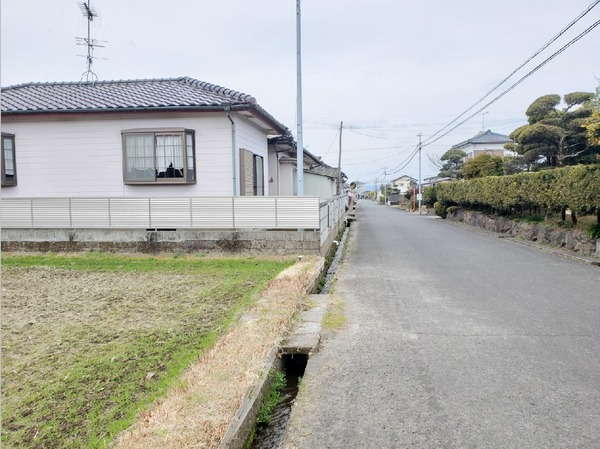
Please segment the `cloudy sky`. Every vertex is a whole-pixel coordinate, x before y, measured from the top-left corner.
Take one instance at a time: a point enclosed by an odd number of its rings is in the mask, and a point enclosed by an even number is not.
[[[331,165],[337,166],[340,121],[344,123],[342,135],[342,167],[351,180],[393,179],[405,174],[418,178],[418,156],[410,160],[422,132],[422,177],[435,175],[437,171],[428,158],[442,155],[451,146],[485,129],[508,134],[526,121],[524,112],[530,103],[543,94],[595,90],[600,80],[600,26],[596,27],[509,92],[454,131],[430,144],[434,135],[481,98],[597,0],[502,0],[498,1],[398,0],[302,0],[302,50],[304,145]],[[93,70],[101,80],[155,78],[188,76],[253,95],[266,110],[296,133],[296,1],[288,0],[90,0],[100,16],[92,23],[92,37],[105,42],[105,47],[96,49]],[[75,38],[87,36],[87,25],[76,0],[1,0],[1,86],[30,82],[79,81],[85,69],[85,47],[77,46]],[[599,4],[460,121],[478,110],[600,19]]]

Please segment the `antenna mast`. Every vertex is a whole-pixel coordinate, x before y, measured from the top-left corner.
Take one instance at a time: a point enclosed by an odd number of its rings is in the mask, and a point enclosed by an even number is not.
[[[94,82],[98,80],[98,76],[91,70],[94,58],[94,47],[105,47],[99,43],[104,41],[98,41],[94,39],[91,39],[91,23],[95,17],[99,17],[98,13],[91,6],[91,0],[87,0],[87,3],[83,2],[79,3],[80,8],[83,15],[88,20],[87,31],[87,38],[77,38],[77,45],[87,46],[87,52],[86,61],[87,70],[82,75],[80,82],[89,81]]]

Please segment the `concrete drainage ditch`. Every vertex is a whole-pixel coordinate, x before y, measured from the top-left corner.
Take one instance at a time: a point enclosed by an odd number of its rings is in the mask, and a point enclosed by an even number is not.
[[[300,314],[297,327],[288,339],[278,348],[273,348],[267,360],[262,374],[257,384],[248,392],[241,405],[235,421],[229,428],[218,449],[271,449],[278,448],[285,434],[285,430],[299,386],[299,381],[304,374],[310,354],[318,348],[321,332],[321,322],[327,306],[327,296],[343,251],[349,229],[348,225],[344,230],[334,255],[330,262],[320,283],[319,294],[310,295],[310,301],[315,306]],[[285,374],[285,386],[281,392],[282,399],[275,408],[267,425],[257,427],[255,422],[261,405],[272,386],[273,377],[270,373],[281,371]]]
[[[257,426],[250,449],[271,449],[279,447],[285,434],[286,425],[291,414],[292,406],[297,395],[302,377],[304,373],[308,360],[308,354],[283,354],[282,359],[282,372],[284,373],[286,382],[280,393],[280,399],[271,415],[270,420],[265,425]]]

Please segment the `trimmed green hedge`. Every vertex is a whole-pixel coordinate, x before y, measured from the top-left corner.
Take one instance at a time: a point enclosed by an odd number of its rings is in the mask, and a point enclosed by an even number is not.
[[[600,165],[578,165],[531,173],[525,172],[507,176],[494,176],[439,184],[425,189],[424,196],[425,202],[431,205],[438,202],[446,208],[452,206],[459,206],[467,208],[492,210],[501,213],[509,213],[527,208],[543,208],[549,210],[558,211],[569,208],[576,212],[593,213],[600,213]]]

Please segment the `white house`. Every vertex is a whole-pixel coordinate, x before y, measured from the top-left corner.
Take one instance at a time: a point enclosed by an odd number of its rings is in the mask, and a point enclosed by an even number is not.
[[[434,176],[433,177],[429,177],[424,179],[422,183],[422,187],[434,186],[435,185],[440,183],[449,182],[453,180],[453,178],[448,177],[444,177]]]
[[[479,133],[473,137],[457,144],[450,149],[457,149],[461,150],[467,154],[465,159],[468,160],[473,158],[481,154],[489,154],[502,157],[507,156],[513,156],[516,154],[509,150],[504,149],[504,144],[512,142],[512,139],[508,136],[487,130],[487,131]]]
[[[267,162],[269,154],[268,137],[288,134],[288,129],[260,107],[252,96],[187,77],[165,79],[52,83],[30,83],[2,88],[2,197],[174,197],[266,195],[270,194],[269,181],[272,176]]]
[[[297,187],[297,144],[289,134],[269,139],[269,195],[295,195]],[[344,193],[343,189],[337,190],[339,169],[332,167],[325,163],[304,148],[303,153],[304,195],[318,196],[321,201],[327,200],[339,193]],[[342,185],[345,180],[345,176],[342,172]]]
[[[415,179],[407,175],[404,175],[400,177],[392,180],[392,184],[398,188],[401,194],[403,194],[412,189],[418,185],[418,181]]]

